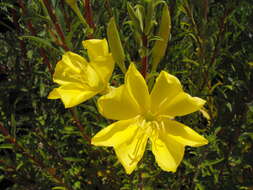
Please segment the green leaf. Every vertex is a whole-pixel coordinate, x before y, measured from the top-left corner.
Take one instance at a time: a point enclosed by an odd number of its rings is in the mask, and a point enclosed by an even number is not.
[[[21,40],[25,39],[33,41],[38,43],[45,47],[47,47],[54,50],[55,51],[60,54],[62,54],[62,52],[54,47],[53,46],[50,41],[49,39],[39,38],[41,37],[29,36],[19,36],[20,41]]]
[[[160,61],[161,61],[165,54],[167,47],[170,35],[171,26],[171,22],[170,13],[167,5],[164,5],[162,12],[162,16],[161,18],[159,30],[157,36],[164,40],[160,41],[156,41],[154,46],[152,50],[152,71],[155,71]]]
[[[52,190],[66,190],[66,188],[64,187],[56,186],[58,187],[53,187]]]
[[[64,157],[64,160],[72,162],[81,162],[84,160],[80,158],[68,157]]]
[[[14,145],[12,144],[0,144],[0,149],[13,149]]]
[[[125,61],[125,55],[121,42],[119,34],[115,21],[116,20],[112,17],[109,22],[107,29],[107,36],[110,48],[111,48],[112,55],[114,59],[124,74],[126,72]]]

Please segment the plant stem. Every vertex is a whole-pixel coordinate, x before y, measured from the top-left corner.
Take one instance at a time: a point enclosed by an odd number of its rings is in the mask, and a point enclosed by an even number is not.
[[[114,16],[113,15],[112,9],[110,4],[110,0],[106,0],[105,3],[106,8],[108,12],[110,18]]]
[[[68,8],[67,11],[65,5],[65,0],[61,0],[60,4],[61,3],[62,10],[63,8],[63,13],[64,21],[66,25],[67,31],[68,33],[71,29],[71,25],[70,20],[68,13]]]
[[[142,41],[145,54],[142,58],[141,62],[142,66],[141,73],[143,76],[145,80],[147,74],[148,68],[148,59],[147,52],[146,52],[148,48],[148,40],[146,35],[143,35],[142,37]]]
[[[40,48],[39,51],[40,56],[43,57],[43,62],[46,66],[47,65],[48,68],[50,73],[51,73],[52,76],[53,74],[53,70],[48,58],[46,54],[46,51],[42,48]],[[28,28],[30,32],[33,36],[36,36],[36,32],[33,26],[31,21],[29,20],[27,20],[27,24],[26,22]],[[18,0],[19,6],[20,6],[22,10],[22,14],[25,15],[26,15],[27,11],[26,10],[26,6],[25,8],[23,0]]]
[[[90,0],[83,0],[84,4],[85,12],[85,18],[88,24],[91,28],[95,29],[95,25],[93,21],[93,17],[91,5]]]
[[[143,182],[142,173],[141,171],[139,174],[139,181],[138,179],[139,183],[139,190],[144,190],[143,186]]]
[[[209,81],[209,72],[210,68],[214,65],[217,57],[218,57],[219,51],[219,46],[221,39],[222,38],[224,34],[226,21],[227,17],[231,14],[234,9],[232,8],[227,10],[226,10],[220,21],[219,30],[215,44],[214,50],[212,56],[211,55],[211,60],[207,68],[208,68],[204,73],[204,81],[202,85],[201,84],[201,89],[202,89],[207,85],[210,91],[211,87],[212,88],[208,81]]]
[[[7,141],[12,144],[19,150],[22,155],[28,158],[39,167],[44,170],[59,184],[63,186],[68,190],[72,190],[73,189],[66,184],[64,182],[62,179],[55,175],[55,173],[46,167],[41,161],[36,159],[36,157],[35,157],[28,152],[23,146],[18,143],[17,142],[15,138],[11,137],[7,129],[5,129],[0,123],[0,132],[5,136]]]
[[[85,21],[86,23],[87,21],[88,27],[90,27],[92,31],[96,30],[95,29],[95,25],[93,21],[93,18],[91,5],[90,0],[83,0],[84,7],[85,13]],[[93,32],[90,32],[92,33],[89,32],[87,36],[88,39],[92,39],[93,37]],[[81,14],[79,17],[82,17],[83,18]]]
[[[70,108],[70,109],[72,116],[73,120],[74,120],[76,125],[79,129],[83,138],[90,144],[91,142],[91,140],[89,136],[85,134],[84,128],[79,119],[78,116],[77,112],[75,108]]]
[[[48,0],[43,0],[44,3],[53,22],[55,26],[57,32],[61,38],[62,43],[65,50],[66,51],[70,50],[69,49],[66,44],[65,41],[65,37],[59,24],[58,23],[57,19]],[[82,125],[74,108],[72,108],[70,109],[72,116],[72,117],[80,131],[83,138],[90,144],[90,138],[86,135],[84,131],[84,127]],[[91,12],[91,9],[90,10]],[[91,16],[91,13],[90,14]]]
[[[55,12],[52,7],[48,0],[43,0],[44,4],[47,9],[49,15],[55,27],[56,31],[60,37],[62,42],[62,45],[65,51],[69,51],[69,48],[67,47],[65,37],[61,27],[58,22],[57,18],[55,14]]]

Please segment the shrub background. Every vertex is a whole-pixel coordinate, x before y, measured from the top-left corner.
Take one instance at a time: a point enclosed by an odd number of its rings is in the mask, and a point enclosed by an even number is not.
[[[0,114],[0,190],[34,190],[63,189],[73,190],[84,189],[119,189],[124,190],[129,189],[218,190],[253,190],[253,49],[253,0],[219,0],[176,0],[166,1],[170,8],[172,23],[172,30],[166,55],[158,67],[158,72],[163,69],[177,76],[181,81],[186,91],[191,94],[208,100],[206,109],[211,119],[199,112],[179,119],[204,136],[209,140],[209,145],[192,149],[187,146],[184,159],[175,174],[162,171],[156,164],[150,150],[146,151],[141,163],[132,175],[127,175],[117,160],[112,148],[90,146],[84,138],[84,133],[91,137],[103,127],[111,122],[99,115],[95,107],[96,97],[80,105],[74,111],[79,120],[74,117],[70,110],[64,108],[62,103],[58,100],[48,100],[47,95],[55,86],[51,77],[51,73],[64,51],[64,45],[72,51],[87,56],[81,45],[82,40],[87,39],[86,30],[68,5],[62,0],[41,0],[37,1],[29,0],[1,0],[0,5]],[[110,18],[113,14],[117,22],[121,38],[127,57],[127,64],[132,60],[138,65],[140,61],[140,54],[131,29],[126,23],[129,19],[125,3],[130,2],[134,5],[141,1],[125,0],[103,0],[97,1],[91,0],[91,4],[95,26],[94,38],[106,38],[106,27]],[[111,80],[115,85],[119,85],[124,76],[117,67]],[[52,19],[43,2],[48,2],[53,10],[57,20]],[[55,23],[59,25],[63,32],[65,41],[58,35]],[[83,1],[78,1],[79,6],[83,13],[85,9]],[[157,13],[158,22],[162,6],[158,6]],[[6,136],[6,130],[10,135]]]

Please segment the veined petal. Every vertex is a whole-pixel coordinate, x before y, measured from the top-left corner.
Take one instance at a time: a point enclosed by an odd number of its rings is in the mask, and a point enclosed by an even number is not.
[[[92,138],[91,142],[93,145],[100,146],[111,146],[115,147],[121,144],[126,142],[131,141],[135,134],[138,128],[137,121],[136,119],[131,119],[127,120],[124,120],[116,122],[108,126],[100,131]]]
[[[163,120],[164,124],[166,133],[169,137],[169,138],[173,139],[179,143],[183,145],[186,145],[195,147],[205,145],[208,143],[207,139],[200,135],[195,131],[187,126],[181,123],[174,120],[166,119]]]
[[[136,167],[138,163],[141,159],[143,156],[147,142],[148,138],[147,134],[141,129],[139,127],[139,130],[135,131],[135,132],[134,136],[130,139],[115,147],[114,148],[117,156],[119,160],[124,167],[126,171],[127,174],[131,174]]]
[[[178,95],[178,93],[182,92],[183,91],[180,82],[175,76],[171,75],[164,71],[162,71],[158,77],[157,76],[156,82],[152,90],[151,95],[151,112],[156,113],[159,109],[162,104],[169,101],[165,101],[167,100],[171,100]]]
[[[178,166],[183,158],[184,152],[184,146],[173,139],[169,137],[160,131],[158,131],[158,136],[151,136],[152,147],[152,151],[155,157],[157,163],[161,169],[170,172],[175,172]]]
[[[134,100],[129,94],[128,90],[126,89],[125,85],[123,85],[117,88],[112,88],[111,92],[103,96],[98,99],[98,108],[100,113],[105,117],[110,119],[119,120],[123,120],[132,118],[136,116],[140,113],[139,108],[135,101]]]
[[[97,94],[99,92],[93,91],[92,91],[86,86],[82,86],[75,84],[68,84],[70,85],[61,86],[58,88],[54,89],[59,95],[65,106],[65,108],[73,107],[89,99]]]
[[[106,39],[89,39],[91,40],[86,40],[82,42],[85,49],[87,49],[90,60],[92,62],[100,61],[104,59],[104,57],[108,56],[109,52],[108,49],[108,45]]]
[[[197,111],[202,108],[206,101],[202,99],[197,97],[193,97],[188,94],[184,92],[182,92],[180,93],[170,101],[169,100],[168,104],[166,100],[161,107],[159,111],[160,114],[163,115],[168,115],[173,117],[176,116],[183,116],[194,112]]]
[[[66,85],[66,84],[79,82],[79,84],[82,80],[80,76],[86,71],[87,63],[87,61],[82,57],[72,52],[67,52],[62,56],[62,60],[58,62],[56,66],[55,71],[53,78],[54,82],[55,82],[61,85]]]
[[[108,82],[105,83],[100,76],[97,70],[92,67],[93,66],[88,65],[86,68],[86,72],[82,74],[83,75],[79,77],[82,77],[82,83],[88,86],[92,89],[96,91],[101,91],[105,88],[108,83]]]
[[[130,94],[135,100],[139,106],[142,111],[145,112],[149,110],[150,108],[150,96],[148,90],[148,86],[147,88],[146,82],[143,77],[140,73],[135,67],[133,63],[130,65],[125,77],[125,84]]]
[[[94,62],[90,62],[89,64],[95,69],[93,70],[96,70],[101,79],[104,83],[108,83],[111,77],[112,73],[113,72],[115,63],[113,59],[111,54],[109,54],[102,60]]]

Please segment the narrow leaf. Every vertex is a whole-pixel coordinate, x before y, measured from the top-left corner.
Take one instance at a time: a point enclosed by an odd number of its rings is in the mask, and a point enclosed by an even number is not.
[[[158,64],[164,56],[166,51],[169,38],[171,29],[171,20],[169,10],[167,5],[164,5],[162,12],[162,15],[159,30],[157,36],[158,36],[164,40],[160,41],[156,41],[152,51],[152,71],[155,71],[157,67]]]

